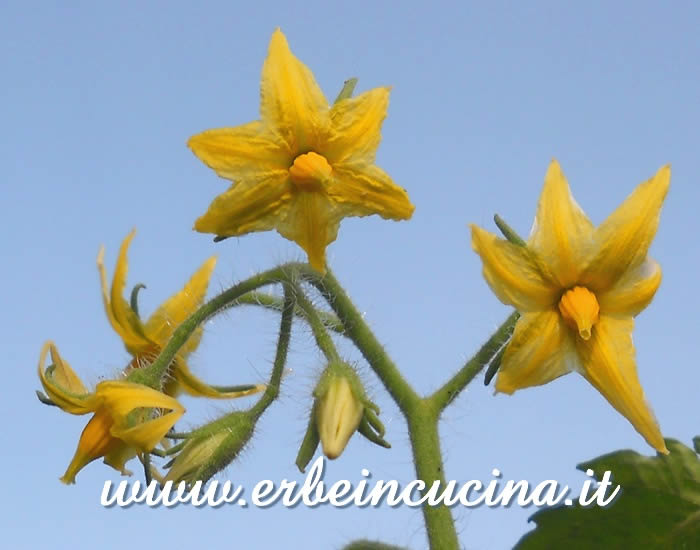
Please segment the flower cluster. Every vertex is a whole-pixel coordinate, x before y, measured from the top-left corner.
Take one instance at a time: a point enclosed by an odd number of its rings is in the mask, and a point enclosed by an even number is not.
[[[496,296],[521,314],[503,354],[495,390],[509,394],[524,388],[545,384],[573,370],[581,374],[659,453],[669,453],[638,379],[632,337],[634,318],[650,303],[661,281],[661,267],[648,256],[670,180],[670,169],[664,166],[652,179],[640,185],[606,221],[596,228],[576,203],[557,161],[549,166],[531,235],[525,243],[506,232],[506,240],[472,225],[472,246],[483,262],[483,275]],[[390,220],[409,220],[414,210],[407,193],[374,163],[389,100],[389,88],[379,87],[352,97],[352,86],[346,87],[334,103],[329,104],[309,69],[293,55],[281,30],[274,31],[262,72],[260,119],[240,126],[207,130],[190,138],[188,144],[196,156],[231,184],[193,224],[196,231],[215,234],[215,240],[273,229],[305,250],[317,284],[327,279],[326,247],[335,240],[343,217],[377,215]],[[138,284],[128,300],[124,297],[133,230],[122,242],[110,287],[101,249],[97,261],[106,316],[132,358],[116,379],[101,382],[90,392],[50,341],[42,348],[38,376],[46,394],[39,393],[40,399],[73,415],[93,415],[83,431],[74,456],[61,480],[73,484],[78,471],[97,458],[126,475],[125,463],[138,454],[148,469],[149,453],[176,454],[164,479],[192,482],[211,477],[238,454],[253,434],[256,420],[277,393],[291,325],[291,309],[299,316],[292,298],[290,310],[283,313],[276,375],[256,406],[246,411],[235,411],[193,432],[170,451],[164,439],[186,411],[177,399],[180,394],[219,399],[242,397],[266,390],[264,384],[221,388],[209,385],[192,374],[186,359],[200,345],[202,327],[192,328],[173,356],[164,352],[184,322],[201,310],[217,258],[208,258],[181,289],[142,322],[138,308]],[[367,397],[354,367],[323,349],[329,359],[316,388],[307,432],[296,461],[303,471],[320,443],[326,457],[338,458],[356,431],[382,447],[388,447],[376,406]],[[145,375],[163,356],[155,381]],[[286,282],[299,291],[297,281]]]

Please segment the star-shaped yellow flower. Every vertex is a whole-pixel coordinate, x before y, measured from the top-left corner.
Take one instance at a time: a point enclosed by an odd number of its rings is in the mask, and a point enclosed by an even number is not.
[[[185,411],[177,400],[146,386],[121,380],[114,380],[98,383],[94,392],[89,392],[67,362],[63,360],[52,342],[47,342],[42,349],[39,364],[39,375],[42,385],[52,402],[66,412],[77,415],[93,413],[80,438],[76,452],[61,481],[68,484],[74,483],[76,474],[85,466],[97,458],[104,457],[104,462],[124,474],[129,474],[124,464],[139,452],[149,452],[159,443]],[[44,369],[47,352],[51,355],[52,365]]]
[[[390,177],[374,164],[376,150],[381,139],[380,130],[388,106],[389,88],[376,88],[353,98],[342,99],[330,107],[309,69],[293,55],[282,32],[276,29],[272,37],[262,73],[260,120],[232,128],[212,129],[192,137],[188,144],[195,154],[222,177],[235,182],[227,191],[215,198],[206,213],[195,222],[195,230],[224,237],[275,229],[284,237],[297,243],[307,252],[310,264],[321,273],[325,272],[325,248],[336,239],[340,220],[345,217],[378,214],[386,219],[401,220],[410,218],[414,209],[404,189],[394,184]]]
[[[128,368],[139,368],[153,362],[172,335],[175,329],[202,305],[211,275],[216,263],[216,257],[209,258],[195,273],[181,291],[172,296],[157,309],[146,322],[142,323],[137,313],[123,297],[128,268],[127,251],[135,232],[132,230],[122,243],[113,278],[111,290],[108,290],[106,271],[103,263],[104,251],[103,247],[99,252],[97,262],[100,275],[105,311],[111,325],[123,341],[126,348],[134,357]],[[164,390],[167,395],[177,395],[181,389],[192,395],[215,398],[232,398],[246,396],[263,390],[265,386],[261,384],[242,391],[220,391],[202,381],[191,373],[185,361],[188,355],[198,347],[202,334],[202,328],[198,327],[178,353],[170,370],[171,379],[165,384]]]
[[[640,185],[605,222],[596,228],[573,199],[567,182],[557,162],[553,160],[547,173],[532,233],[524,248],[501,239],[478,227],[472,225],[472,245],[483,261],[483,273],[489,285],[502,302],[512,305],[522,314],[504,354],[495,390],[510,394],[519,389],[544,384],[574,370],[582,374],[634,427],[652,447],[662,453],[668,453],[656,419],[646,401],[637,374],[632,337],[635,316],[650,303],[661,281],[661,268],[647,253],[657,229],[661,207],[670,185],[670,166],[662,167],[653,178]]]

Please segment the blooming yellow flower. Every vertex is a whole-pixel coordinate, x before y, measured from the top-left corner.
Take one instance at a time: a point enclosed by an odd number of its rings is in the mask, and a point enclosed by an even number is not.
[[[501,302],[512,305],[522,314],[504,354],[495,390],[510,394],[519,389],[543,384],[574,370],[580,373],[626,418],[651,446],[662,453],[668,453],[656,419],[646,401],[637,375],[632,338],[633,318],[650,303],[661,281],[661,268],[647,253],[657,229],[661,207],[670,185],[670,167],[665,166],[651,179],[640,185],[603,224],[595,228],[573,198],[566,180],[557,162],[553,160],[547,173],[532,233],[525,247],[514,245],[476,226],[472,226],[472,245],[483,261],[483,275]]]
[[[260,120],[232,128],[211,129],[190,138],[188,145],[199,158],[220,176],[235,182],[227,191],[215,198],[206,213],[195,222],[195,230],[223,237],[275,229],[284,237],[297,243],[306,251],[311,265],[321,273],[325,272],[325,248],[336,239],[340,220],[345,217],[378,214],[384,218],[398,220],[410,218],[414,209],[405,191],[374,163],[376,150],[381,139],[380,130],[388,106],[389,88],[376,88],[353,98],[342,99],[330,107],[309,69],[292,54],[283,33],[278,29],[273,34],[262,73]]]
[[[124,240],[121,246],[110,291],[108,289],[106,271],[104,265],[104,247],[100,250],[97,261],[101,282],[104,306],[109,322],[124,342],[126,348],[134,357],[129,368],[138,368],[153,362],[179,325],[200,307],[205,296],[210,278],[216,263],[216,257],[209,258],[195,273],[181,291],[172,296],[159,307],[146,322],[142,323],[138,315],[123,297],[128,268],[127,251],[135,232],[133,229]],[[245,391],[221,392],[205,383],[191,373],[185,361],[186,357],[196,349],[202,337],[202,328],[198,327],[178,353],[174,360],[169,373],[172,377],[165,385],[164,390],[167,395],[175,395],[182,389],[191,395],[218,398],[234,398],[256,393],[264,389],[264,385],[259,385]]]
[[[74,483],[76,474],[85,466],[97,458],[104,457],[105,463],[126,475],[131,474],[125,468],[125,463],[139,452],[149,452],[159,443],[185,411],[177,400],[146,386],[121,380],[106,381],[97,384],[94,392],[89,392],[67,362],[63,360],[52,342],[47,342],[42,349],[39,364],[39,376],[43,387],[53,403],[66,412],[77,415],[93,413],[80,438],[76,452],[61,481],[68,484]],[[47,353],[51,355],[52,365],[45,369],[44,365]]]

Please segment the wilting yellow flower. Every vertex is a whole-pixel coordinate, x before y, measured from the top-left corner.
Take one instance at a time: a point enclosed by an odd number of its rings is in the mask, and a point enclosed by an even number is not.
[[[647,253],[657,229],[660,211],[670,183],[670,166],[662,167],[653,178],[640,185],[605,222],[595,228],[573,198],[566,180],[557,162],[553,160],[547,173],[532,233],[525,247],[514,245],[476,226],[472,226],[472,245],[483,261],[483,273],[491,288],[502,302],[512,305],[522,314],[504,354],[495,390],[511,394],[518,389],[544,384],[573,370],[581,373],[634,427],[659,452],[668,453],[656,419],[646,401],[637,374],[632,338],[633,318],[650,303],[661,281],[661,268]]]
[[[192,137],[187,144],[199,158],[222,177],[235,182],[227,191],[215,198],[206,213],[195,222],[195,230],[224,237],[275,229],[284,237],[297,243],[307,252],[310,264],[321,273],[325,272],[325,248],[336,239],[340,220],[345,217],[378,214],[384,218],[398,220],[410,218],[414,209],[405,191],[394,183],[389,176],[373,163],[380,140],[380,130],[388,106],[389,88],[376,88],[353,98],[342,99],[330,107],[309,69],[292,54],[282,31],[275,30],[262,72],[260,120],[233,128],[212,129]]]
[[[134,357],[129,368],[138,368],[152,363],[169,340],[176,328],[202,305],[211,275],[216,263],[216,257],[209,258],[195,273],[181,291],[166,300],[151,316],[146,322],[142,323],[138,315],[123,297],[128,268],[127,251],[135,232],[133,229],[124,240],[121,246],[110,291],[108,291],[107,278],[103,260],[104,248],[100,250],[97,260],[101,281],[103,300],[106,313],[111,325],[124,342],[126,348]],[[221,392],[203,382],[192,374],[185,361],[186,357],[196,349],[202,337],[202,328],[198,327],[189,339],[180,349],[174,360],[169,373],[172,377],[165,385],[164,390],[168,395],[176,395],[180,388],[192,395],[216,398],[234,398],[256,393],[264,389],[264,385],[259,385],[245,391]]]
[[[177,400],[146,386],[121,380],[106,381],[97,384],[94,392],[89,392],[69,365],[63,360],[52,342],[47,342],[42,349],[39,364],[39,376],[43,387],[53,403],[66,412],[77,415],[93,413],[80,438],[76,452],[64,475],[60,479],[66,484],[74,483],[76,474],[85,466],[97,458],[104,457],[104,462],[124,474],[129,474],[124,464],[139,452],[149,452],[159,443],[185,411]],[[50,352],[52,364],[44,370],[46,355]]]

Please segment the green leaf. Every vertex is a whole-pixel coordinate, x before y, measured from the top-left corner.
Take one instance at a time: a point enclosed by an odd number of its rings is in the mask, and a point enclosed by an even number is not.
[[[595,478],[600,481],[607,470],[612,473],[612,485],[605,494],[610,495],[617,485],[621,486],[620,493],[608,507],[574,505],[543,509],[529,518],[537,524],[536,528],[522,537],[515,548],[522,550],[561,548],[572,550],[616,548],[673,549],[700,549],[700,461],[696,452],[700,452],[700,436],[694,440],[695,451],[675,440],[665,439],[670,454],[648,457],[629,450],[619,451],[602,456],[577,466],[581,471],[593,470]],[[589,498],[593,493],[594,488],[590,489]]]
[[[397,546],[387,544],[375,541],[365,540],[360,540],[354,541],[345,546],[342,550],[406,550],[405,548]]]

